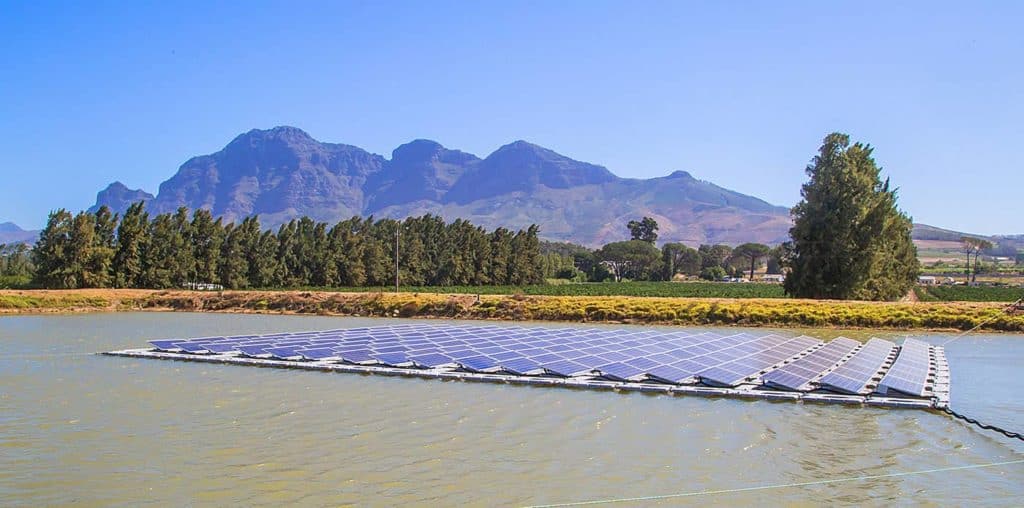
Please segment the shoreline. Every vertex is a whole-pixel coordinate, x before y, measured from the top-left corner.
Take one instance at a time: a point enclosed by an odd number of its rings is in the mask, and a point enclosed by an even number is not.
[[[656,297],[485,295],[429,293],[345,293],[314,291],[233,291],[211,292],[178,290],[100,289],[76,290],[0,290],[0,317],[11,315],[97,312],[172,311],[266,314],[460,319],[475,320],[526,321],[694,326],[722,326],[943,331],[964,331],[981,324],[980,332],[1024,332],[1024,314],[1008,315],[1004,304],[964,302],[876,302],[782,299],[743,299]]]

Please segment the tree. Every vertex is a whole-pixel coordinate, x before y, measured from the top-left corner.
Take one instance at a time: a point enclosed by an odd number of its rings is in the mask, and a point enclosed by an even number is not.
[[[787,263],[791,256],[792,248],[792,242],[787,241],[771,249],[768,256],[766,271],[769,274],[781,274],[783,266]]]
[[[73,217],[66,209],[60,209],[50,213],[46,226],[41,232],[32,252],[33,263],[36,267],[34,282],[44,287],[51,288],[74,288],[76,283],[74,279],[71,255],[71,243],[73,224]]]
[[[661,252],[651,243],[640,240],[627,241],[608,243],[597,252],[597,256],[613,275],[616,281],[620,281],[624,278],[636,280],[649,280],[651,276],[657,274],[661,267]]]
[[[726,245],[718,244],[713,245],[700,245],[698,251],[701,256],[701,268],[708,268],[716,266],[723,268],[727,268],[729,259],[732,255],[732,248]]]
[[[646,216],[640,221],[631,220],[627,225],[631,235],[631,239],[642,241],[654,244],[658,237],[657,231],[659,227],[656,221],[652,218]]]
[[[905,295],[913,286],[919,271],[916,249],[910,239],[911,219],[897,209],[896,190],[890,189],[889,180],[882,182],[869,145],[858,143],[851,145],[847,134],[834,133],[826,136],[818,154],[805,169],[810,179],[802,188],[802,201],[793,208],[794,225],[790,231],[793,242],[793,254],[787,265],[791,271],[784,284],[788,294],[799,297],[844,299],[895,300]]]
[[[113,279],[114,286],[119,288],[138,287],[142,286],[143,266],[143,255],[149,240],[148,230],[149,224],[149,217],[144,208],[144,202],[140,201],[129,206],[117,229],[116,249],[112,263]]]
[[[720,266],[713,266],[702,269],[699,276],[702,279],[710,281],[717,281],[721,280],[727,276],[725,269]]]
[[[16,243],[14,244],[0,244],[0,276],[7,277],[15,277],[25,279],[30,279],[35,272],[35,267],[32,262],[31,257],[31,248],[25,243]]]
[[[193,265],[194,269],[193,280],[200,283],[212,283],[218,279],[218,272],[220,257],[220,251],[223,240],[224,229],[220,218],[214,220],[209,210],[203,209],[196,209],[193,214],[191,225],[191,248],[194,259]]]
[[[754,272],[759,261],[769,255],[770,249],[767,245],[756,243],[744,243],[733,249],[733,255],[737,257],[749,260],[750,272],[749,280],[753,281],[754,277]]]
[[[689,275],[695,275],[699,273],[700,269],[701,256],[697,251],[681,243],[667,243],[662,246],[662,264],[665,275],[665,280],[671,281],[676,274],[681,273]]]
[[[993,248],[993,243],[987,240],[980,238],[965,236],[960,239],[962,245],[962,249],[967,255],[967,277],[969,282],[975,282],[979,267],[979,260],[981,252]],[[974,265],[971,264],[971,257],[973,253],[974,259]]]

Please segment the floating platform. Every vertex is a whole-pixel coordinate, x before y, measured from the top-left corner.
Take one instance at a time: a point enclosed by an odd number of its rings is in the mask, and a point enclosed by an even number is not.
[[[716,333],[683,329],[603,328],[563,328],[471,325],[407,324],[400,325],[261,335],[158,340],[150,341],[152,347],[108,352],[104,355],[381,375],[670,394],[718,396],[927,409],[948,407],[950,375],[943,348],[908,338],[900,345],[875,337],[864,343],[842,337],[826,342],[807,336],[791,336],[775,333]]]

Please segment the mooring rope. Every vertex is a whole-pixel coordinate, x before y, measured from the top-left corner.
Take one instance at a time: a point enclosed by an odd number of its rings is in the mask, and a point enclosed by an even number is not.
[[[969,334],[977,330],[986,324],[1001,316],[999,313],[984,320],[974,327],[957,335],[943,343],[942,347]],[[1021,298],[1005,307],[1003,311],[1005,313],[1012,309],[1016,308],[1024,302],[1024,298]]]
[[[874,475],[869,475],[803,482],[766,485],[728,489],[695,491],[682,493],[626,498],[617,498],[560,503],[538,505],[534,505],[527,508],[548,508],[638,502],[724,494],[788,488],[811,486],[889,478],[945,472],[968,470],[1019,464],[1024,464],[1024,459],[1017,460],[922,470]]]
[[[958,413],[948,407],[941,408],[944,412],[968,423],[977,426],[982,429],[1000,433],[1009,438],[1024,441],[1024,435],[1006,430],[996,426],[984,424],[974,419]]]

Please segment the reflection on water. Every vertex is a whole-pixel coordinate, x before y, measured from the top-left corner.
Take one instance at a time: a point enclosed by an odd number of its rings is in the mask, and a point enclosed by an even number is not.
[[[364,326],[385,320],[346,318],[165,313],[0,317],[0,505],[218,505],[295,503],[305,505],[444,505],[505,506],[641,496],[808,481],[1023,459],[1024,446],[965,426],[942,415],[916,411],[542,388],[105,357],[93,352],[142,346],[144,339]],[[1002,467],[660,501],[729,505],[832,504],[1019,505],[1024,497],[1024,464]],[[1024,359],[1024,337],[983,335],[957,340],[946,349],[953,373],[953,405],[966,413],[1017,430],[1024,426],[1024,382],[1018,378]],[[948,336],[925,337],[940,343]]]

